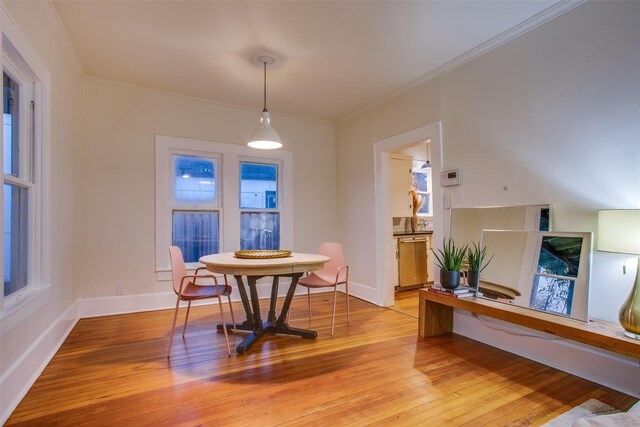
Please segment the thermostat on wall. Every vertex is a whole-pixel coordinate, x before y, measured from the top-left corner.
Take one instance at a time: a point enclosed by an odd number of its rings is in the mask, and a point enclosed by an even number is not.
[[[457,169],[455,170],[450,170],[441,172],[441,186],[453,186],[458,185],[462,183],[461,171]]]

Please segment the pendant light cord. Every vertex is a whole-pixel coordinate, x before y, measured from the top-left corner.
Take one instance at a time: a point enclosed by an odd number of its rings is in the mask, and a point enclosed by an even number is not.
[[[266,89],[267,77],[267,70],[266,72],[267,66],[267,61],[263,62],[264,68],[264,105],[263,112],[268,112],[267,107],[267,93]]]

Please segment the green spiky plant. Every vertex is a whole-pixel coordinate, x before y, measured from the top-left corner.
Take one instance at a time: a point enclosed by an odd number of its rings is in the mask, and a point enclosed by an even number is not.
[[[435,257],[435,263],[441,270],[448,271],[460,271],[463,265],[468,247],[467,245],[460,247],[456,246],[454,241],[450,236],[448,240],[443,240],[443,250],[437,249],[431,249]]]
[[[491,261],[495,254],[494,254],[486,261],[486,246],[481,249],[479,245],[472,241],[473,248],[468,247],[467,251],[466,260],[470,270],[480,272],[484,270]]]

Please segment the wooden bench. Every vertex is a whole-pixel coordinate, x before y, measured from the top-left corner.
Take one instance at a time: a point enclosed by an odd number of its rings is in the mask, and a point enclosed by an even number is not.
[[[620,354],[640,359],[640,341],[626,337],[620,325],[602,321],[584,322],[520,307],[476,297],[457,298],[421,289],[419,293],[419,336],[428,337],[453,332],[453,308],[469,311],[473,313],[501,320],[557,336],[580,342]]]

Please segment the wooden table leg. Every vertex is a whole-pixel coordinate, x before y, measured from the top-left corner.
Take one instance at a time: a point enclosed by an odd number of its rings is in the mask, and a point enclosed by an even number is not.
[[[276,319],[276,304],[278,295],[279,281],[279,276],[274,276],[273,278],[271,294],[270,301],[270,305],[268,314],[267,319],[268,322],[274,322]]]

